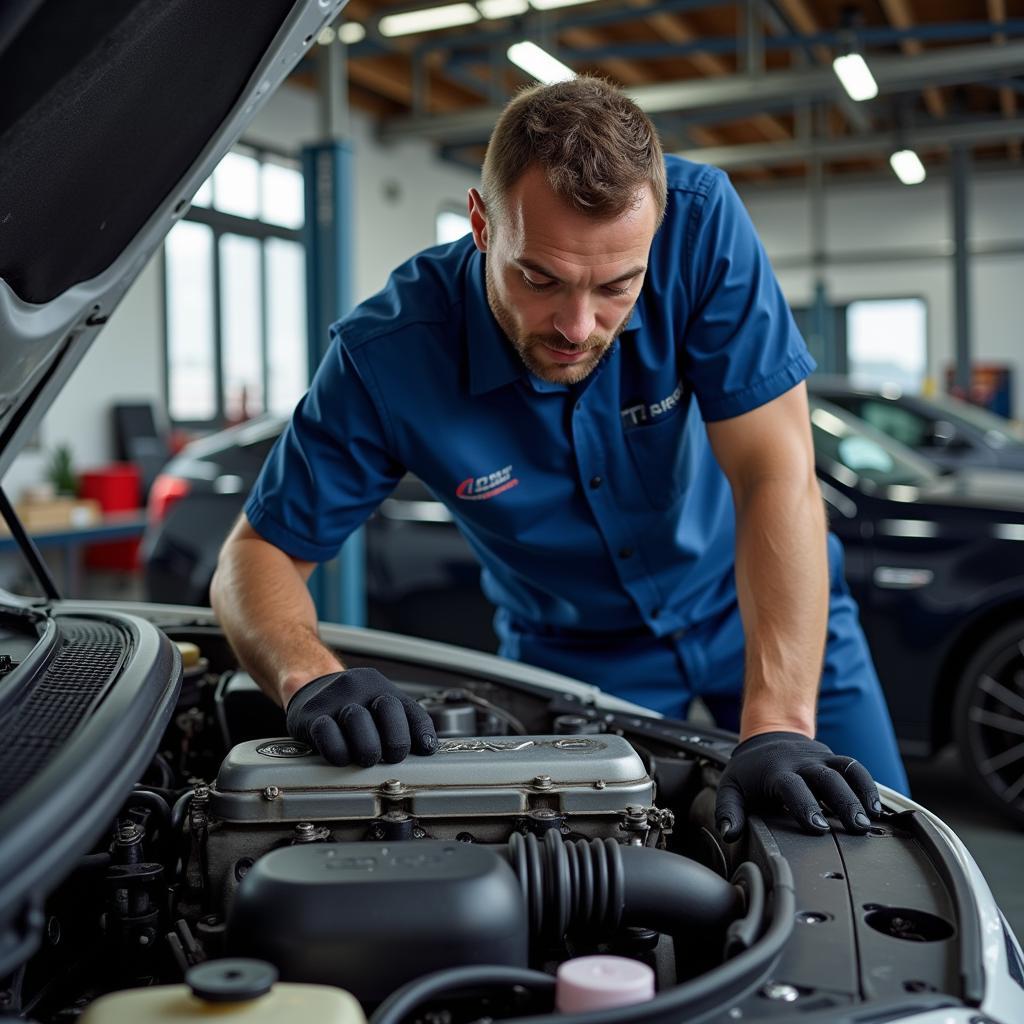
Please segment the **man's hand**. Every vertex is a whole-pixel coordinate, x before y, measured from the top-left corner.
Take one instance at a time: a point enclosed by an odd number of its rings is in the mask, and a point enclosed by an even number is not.
[[[882,809],[877,788],[868,770],[853,758],[836,755],[824,744],[793,732],[766,732],[754,736],[737,746],[719,784],[716,808],[716,823],[721,836],[729,842],[742,835],[748,810],[778,810],[784,807],[805,831],[822,835],[830,829],[818,801],[825,803],[851,833],[862,834],[871,826],[868,814],[876,818],[881,816]]]
[[[404,694],[381,673],[371,668],[355,668],[319,677],[300,688],[289,701],[287,707],[287,723],[289,734],[313,747],[330,763],[343,766],[354,762],[365,767],[384,761],[394,763],[404,760],[411,751],[423,755],[433,754],[437,747],[436,731],[428,714],[416,701]]]

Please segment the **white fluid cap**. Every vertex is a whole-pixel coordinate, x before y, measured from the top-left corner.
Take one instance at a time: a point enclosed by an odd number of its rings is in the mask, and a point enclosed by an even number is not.
[[[576,958],[565,962],[557,970],[556,1007],[562,1013],[580,1012],[627,1005],[651,1000],[655,993],[655,975],[650,967],[638,961],[618,956],[596,955]]]

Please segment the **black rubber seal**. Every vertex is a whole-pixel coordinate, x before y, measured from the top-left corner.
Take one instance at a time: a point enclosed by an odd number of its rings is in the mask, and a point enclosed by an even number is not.
[[[278,971],[272,964],[258,959],[230,958],[206,962],[192,967],[185,973],[185,981],[195,996],[209,1003],[225,1003],[246,1001],[256,999],[268,993],[278,979]]]

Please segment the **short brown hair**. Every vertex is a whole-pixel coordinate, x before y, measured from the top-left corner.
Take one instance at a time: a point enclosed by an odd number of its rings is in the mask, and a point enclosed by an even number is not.
[[[613,219],[639,204],[645,185],[652,189],[659,224],[666,205],[666,182],[663,152],[655,127],[640,108],[612,84],[598,77],[581,76],[566,82],[528,87],[516,95],[502,113],[491,135],[482,171],[482,192],[486,205],[501,211],[508,191],[533,164],[542,167],[554,192],[573,209],[600,219]]]

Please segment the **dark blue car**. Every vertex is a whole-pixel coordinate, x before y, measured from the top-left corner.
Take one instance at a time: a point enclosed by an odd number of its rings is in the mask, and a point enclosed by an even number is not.
[[[1024,471],[1024,432],[1013,423],[984,409],[947,395],[924,396],[905,392],[896,387],[859,388],[845,378],[816,375],[808,382],[812,393],[844,409],[946,469],[953,470],[970,467]]]

